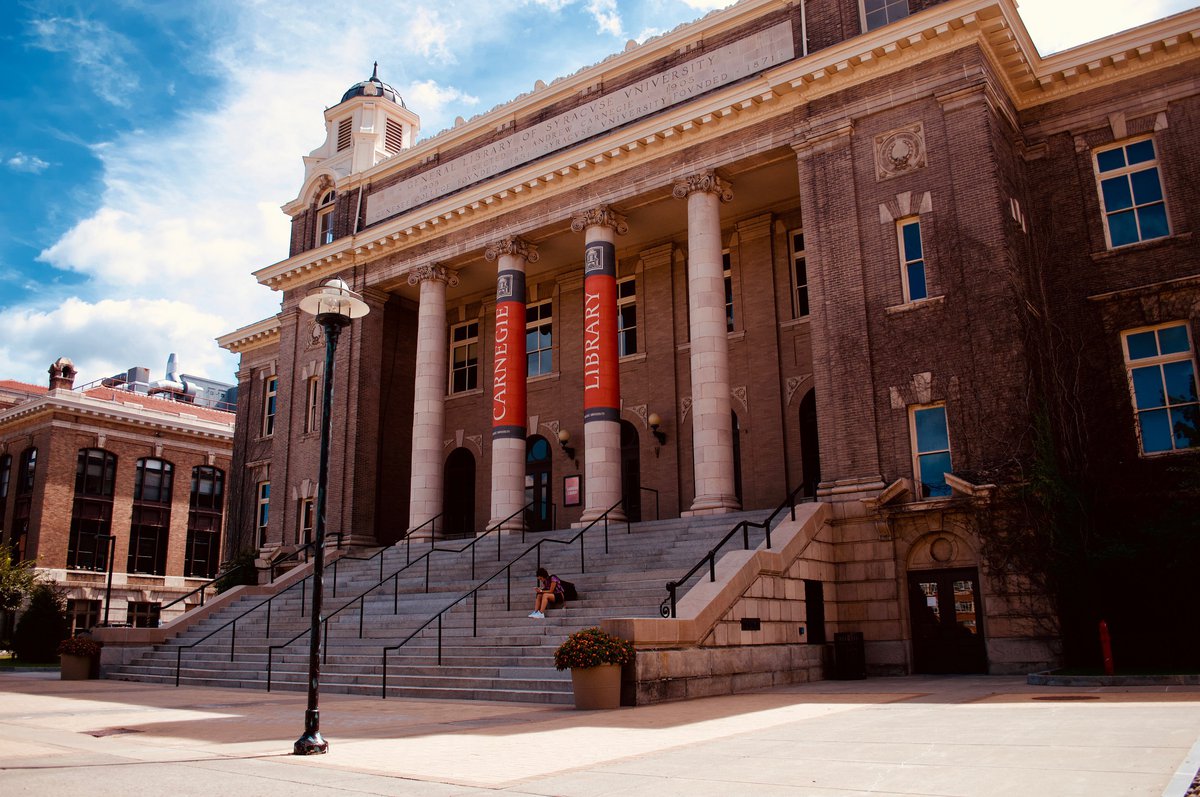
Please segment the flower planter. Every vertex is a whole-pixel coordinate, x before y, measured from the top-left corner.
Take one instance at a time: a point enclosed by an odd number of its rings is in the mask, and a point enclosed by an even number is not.
[[[86,680],[93,677],[94,661],[93,657],[62,654],[60,658],[60,674],[61,680]]]
[[[601,709],[615,709],[620,707],[621,679],[621,665],[606,664],[588,668],[571,668],[573,689],[576,708],[588,710]]]

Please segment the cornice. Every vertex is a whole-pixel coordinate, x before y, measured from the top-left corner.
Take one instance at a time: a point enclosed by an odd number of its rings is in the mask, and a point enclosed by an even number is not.
[[[279,315],[275,315],[238,329],[215,339],[219,346],[233,353],[243,353],[248,351],[277,343],[280,336],[281,324]]]
[[[62,412],[94,420],[126,424],[143,428],[150,428],[182,434],[198,438],[232,441],[234,426],[233,415],[228,423],[203,420],[185,413],[178,415],[158,412],[152,409],[106,401],[67,391],[58,391],[58,395],[42,397],[0,413],[0,426],[15,421],[28,421]]]

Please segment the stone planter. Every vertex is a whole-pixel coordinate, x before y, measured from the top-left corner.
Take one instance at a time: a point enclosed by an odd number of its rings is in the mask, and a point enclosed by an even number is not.
[[[592,710],[597,709],[615,709],[620,707],[621,681],[621,665],[606,664],[594,667],[579,669],[573,667],[571,671],[575,706],[578,709]]]
[[[89,656],[65,655],[60,655],[60,674],[61,680],[85,680],[95,677],[93,673],[97,669],[98,661]]]

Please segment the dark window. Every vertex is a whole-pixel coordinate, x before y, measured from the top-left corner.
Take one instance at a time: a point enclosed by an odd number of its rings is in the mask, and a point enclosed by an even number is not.
[[[806,611],[806,641],[811,644],[823,644],[827,641],[825,623],[825,613],[823,591],[823,585],[820,581],[804,579]]]
[[[165,575],[170,519],[170,506],[172,490],[173,468],[170,462],[154,458],[138,459],[134,493],[133,516],[131,526],[128,572]]]
[[[17,486],[17,495],[30,495],[33,491],[37,459],[37,448],[28,448],[21,454]]]
[[[135,627],[149,628],[158,627],[161,604],[157,602],[143,602],[131,601],[128,605],[127,621],[130,626]]]
[[[111,532],[111,520],[117,459],[115,455],[103,449],[87,448],[78,452],[72,517],[68,541],[67,564],[68,569],[93,570],[106,570]]]
[[[99,623],[100,616],[101,600],[67,599],[67,612],[71,627],[70,632],[72,636],[78,633],[92,629]]]
[[[219,538],[222,521],[223,505],[223,472],[215,467],[199,466],[193,468],[192,475],[185,557],[184,576],[214,579],[219,561]]]
[[[11,465],[12,459],[11,455],[5,455],[0,458],[0,542],[4,539],[7,500],[9,491],[9,485],[11,474]]]

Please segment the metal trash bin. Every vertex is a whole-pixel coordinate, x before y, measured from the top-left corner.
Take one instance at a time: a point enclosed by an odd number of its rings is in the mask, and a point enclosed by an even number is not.
[[[866,679],[865,644],[863,634],[859,632],[838,632],[834,634],[833,665],[833,678],[840,680]]]

